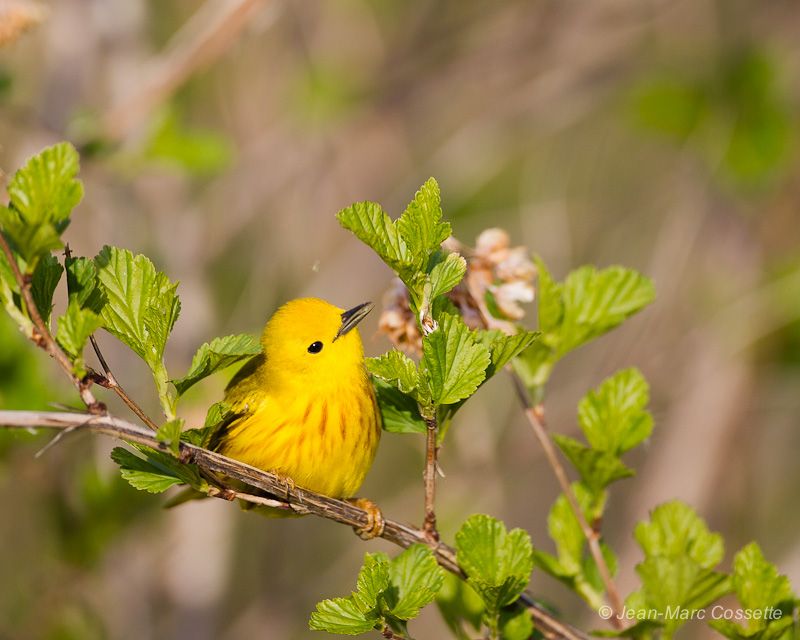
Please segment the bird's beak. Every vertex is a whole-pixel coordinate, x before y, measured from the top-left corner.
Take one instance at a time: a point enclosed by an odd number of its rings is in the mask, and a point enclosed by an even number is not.
[[[374,307],[373,302],[365,302],[346,311],[341,314],[342,319],[342,323],[334,339],[334,341],[347,333],[355,327],[367,316]]]

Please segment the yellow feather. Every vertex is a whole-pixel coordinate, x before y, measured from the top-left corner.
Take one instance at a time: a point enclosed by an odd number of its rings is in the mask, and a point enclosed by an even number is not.
[[[343,323],[343,310],[319,299],[306,298],[291,301],[282,306],[267,323],[262,336],[263,354],[244,367],[228,386],[225,397],[239,417],[228,426],[215,447],[223,454],[259,468],[290,478],[297,486],[333,497],[352,497],[361,485],[373,461],[380,437],[380,417],[372,385],[364,365],[362,341],[356,328],[336,337]]]

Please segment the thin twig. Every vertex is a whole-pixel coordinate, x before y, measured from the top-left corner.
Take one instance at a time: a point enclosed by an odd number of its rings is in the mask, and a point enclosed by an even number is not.
[[[20,271],[17,261],[4,234],[0,230],[0,247],[4,253],[20,289],[21,295],[30,318],[34,326],[34,334],[30,337],[33,342],[44,349],[59,365],[72,381],[78,391],[83,402],[91,413],[98,414],[105,412],[105,406],[95,398],[90,389],[90,382],[82,379],[75,375],[72,363],[68,357],[55,341],[47,325],[43,320],[36,306],[31,290],[31,279]]]
[[[394,633],[390,627],[384,626],[381,632],[381,636],[386,639],[393,640],[405,640],[404,636],[401,636]]]
[[[144,411],[127,393],[119,383],[106,361],[93,334],[89,339],[95,353],[103,369],[103,375],[104,381],[95,380],[99,384],[114,391],[117,395],[133,412],[142,422],[154,431],[158,431],[158,426]]]
[[[89,339],[95,353],[104,371],[104,375],[100,376],[95,372],[90,372],[90,378],[96,383],[105,388],[112,389],[143,423],[155,431],[158,431],[158,426],[125,391],[117,380],[104,357],[101,351],[94,335],[90,335]],[[68,261],[73,257],[68,243],[66,244],[64,250],[65,261]]]
[[[332,498],[287,484],[284,480],[270,473],[185,442],[181,442],[179,460],[184,463],[195,463],[201,470],[222,475],[242,482],[253,490],[253,494],[242,492],[213,492],[215,498],[240,499],[258,504],[288,508],[299,514],[311,514],[338,522],[356,529],[365,527],[369,522],[369,513],[347,501]],[[94,415],[82,413],[22,411],[0,411],[0,427],[17,428],[33,428],[37,427],[82,430],[105,434],[127,442],[141,444],[163,452],[169,452],[168,445],[157,440],[153,431],[110,415]],[[425,544],[431,548],[439,564],[447,570],[463,578],[463,574],[456,561],[455,550],[442,542],[432,543],[424,530],[386,518],[382,538],[404,548],[416,543]],[[556,618],[526,593],[520,599],[529,609],[536,625],[546,636],[568,640],[588,640],[588,636]],[[255,495],[259,490],[280,500]]]
[[[623,629],[622,619],[623,603],[621,597],[602,552],[599,531],[588,523],[575,494],[546,426],[543,404],[532,405],[524,384],[517,374],[512,372],[514,384],[519,400],[523,404],[526,416],[558,481],[564,495],[588,543],[590,552],[596,564],[607,593],[609,604],[612,610],[611,623],[617,629]]]
[[[431,542],[438,542],[439,536],[436,525],[435,504],[435,491],[438,447],[436,443],[438,430],[436,418],[426,418],[427,433],[426,444],[426,464],[424,474],[425,494],[423,530]]]

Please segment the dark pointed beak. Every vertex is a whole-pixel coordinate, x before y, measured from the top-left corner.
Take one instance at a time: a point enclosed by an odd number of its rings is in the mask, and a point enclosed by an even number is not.
[[[334,339],[334,341],[347,333],[359,324],[370,312],[374,307],[373,302],[365,302],[346,311],[341,314],[342,319],[342,323]]]

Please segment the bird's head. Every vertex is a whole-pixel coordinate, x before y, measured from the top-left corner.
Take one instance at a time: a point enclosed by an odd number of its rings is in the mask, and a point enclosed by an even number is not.
[[[318,298],[302,298],[289,301],[279,308],[266,324],[262,337],[267,366],[273,379],[291,380],[300,384],[316,384],[347,383],[351,377],[364,375],[362,342],[356,325],[372,310],[374,304],[367,302],[346,311]]]

